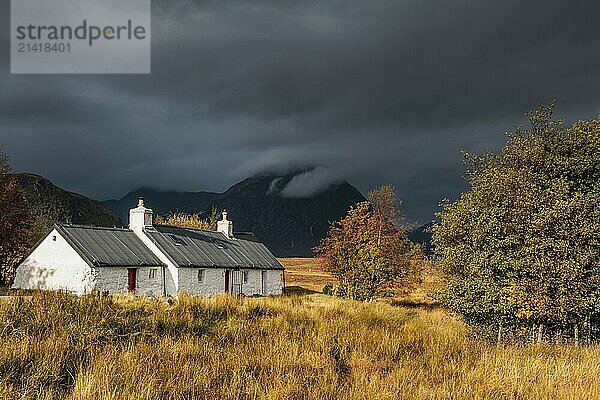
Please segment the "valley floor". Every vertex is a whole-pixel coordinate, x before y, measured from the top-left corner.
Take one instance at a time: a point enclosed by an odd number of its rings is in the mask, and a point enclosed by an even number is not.
[[[285,279],[288,292],[305,293],[321,293],[324,286],[329,282],[334,283],[335,279],[332,275],[324,270],[318,259],[314,258],[280,258],[279,261],[285,268]]]
[[[442,309],[403,308],[377,302],[363,303],[337,299],[318,294],[282,297],[241,299],[229,297],[201,298],[183,297],[170,304],[163,299],[81,297],[52,293],[36,293],[31,298],[13,297],[0,302],[0,399],[357,399],[600,399],[600,347],[548,346],[519,347],[511,346],[498,347],[472,338],[462,323]]]

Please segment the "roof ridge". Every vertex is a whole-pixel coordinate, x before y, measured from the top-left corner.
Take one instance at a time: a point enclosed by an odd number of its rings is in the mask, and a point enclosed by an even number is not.
[[[95,230],[109,230],[124,231],[128,231],[133,232],[131,229],[123,227],[107,227],[88,225],[72,224],[63,223],[59,224],[55,224],[63,228],[79,228]]]
[[[214,230],[209,230],[197,228],[181,226],[174,225],[160,224],[154,224],[153,227],[159,227],[174,228],[190,230],[194,231],[201,232],[216,234],[222,234],[221,232]],[[252,231],[237,231],[233,233],[235,239],[235,235],[252,235],[256,236],[256,234]],[[242,240],[246,240],[244,239],[239,239]]]

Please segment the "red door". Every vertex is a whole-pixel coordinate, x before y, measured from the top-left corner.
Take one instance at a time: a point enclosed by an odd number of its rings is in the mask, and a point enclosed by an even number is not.
[[[134,268],[128,268],[128,288],[129,292],[135,293],[136,289],[136,269]]]
[[[225,293],[229,293],[229,289],[230,285],[229,286],[230,276],[230,272],[231,271],[227,270],[225,272]]]

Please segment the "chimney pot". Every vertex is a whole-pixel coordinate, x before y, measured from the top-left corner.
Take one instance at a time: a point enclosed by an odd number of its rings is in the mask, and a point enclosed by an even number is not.
[[[221,233],[227,237],[228,238],[234,238],[233,235],[233,223],[227,219],[227,215],[228,217],[227,211],[224,210],[222,214],[222,220],[218,221],[217,224],[217,231]]]
[[[153,211],[145,207],[144,202],[144,198],[140,197],[138,200],[138,205],[136,208],[132,208],[129,213],[129,228],[133,230],[143,230],[144,228],[153,227]]]

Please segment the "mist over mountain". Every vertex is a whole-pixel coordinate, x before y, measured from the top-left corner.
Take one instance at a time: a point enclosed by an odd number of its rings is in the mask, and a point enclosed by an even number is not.
[[[365,200],[364,196],[353,186],[324,169],[313,168],[290,172],[285,174],[271,173],[260,174],[246,179],[234,185],[223,193],[201,192],[184,192],[162,191],[150,188],[140,188],[129,193],[119,200],[111,200],[103,202],[105,206],[126,222],[128,210],[136,205],[138,197],[144,197],[147,206],[153,209],[156,215],[165,215],[177,212],[196,213],[208,215],[213,207],[220,210],[227,209],[235,231],[252,231],[276,256],[311,256],[313,248],[327,232],[330,223],[343,217],[352,205]]]

